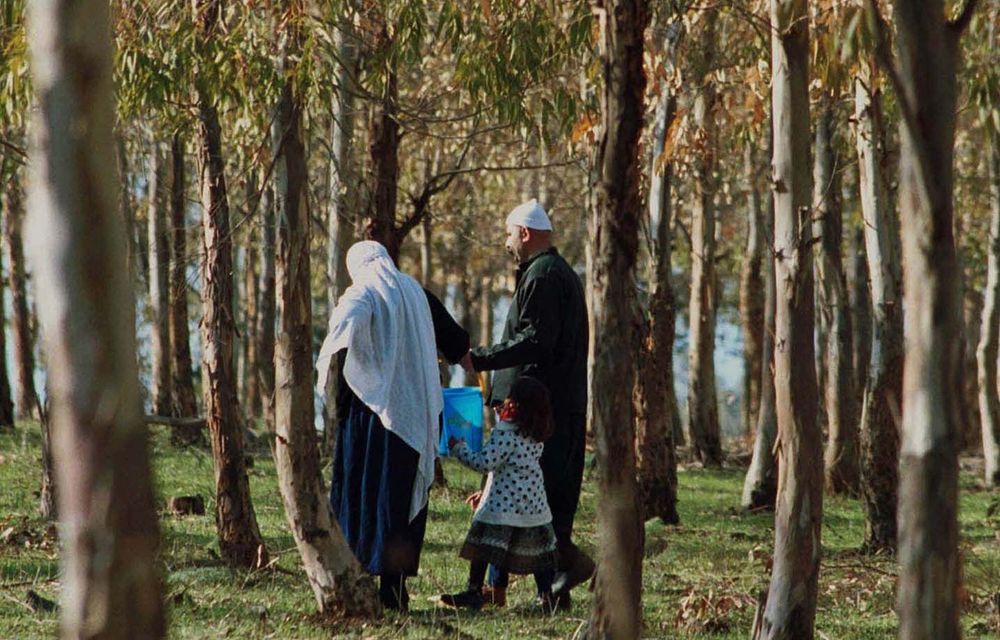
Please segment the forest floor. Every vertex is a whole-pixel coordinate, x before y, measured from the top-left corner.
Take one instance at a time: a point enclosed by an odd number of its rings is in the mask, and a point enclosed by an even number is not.
[[[484,638],[570,638],[585,624],[592,597],[583,587],[575,591],[572,610],[549,617],[532,611],[533,587],[531,577],[516,579],[511,588],[508,608],[471,613],[439,608],[436,595],[462,589],[468,566],[455,555],[468,527],[470,512],[462,499],[478,485],[478,476],[446,460],[447,487],[434,489],[420,576],[408,582],[412,598],[410,615],[390,614],[376,622],[323,623],[314,613],[314,603],[284,517],[273,463],[265,451],[257,451],[249,474],[259,525],[279,569],[252,573],[230,570],[219,561],[214,527],[212,458],[207,450],[171,448],[166,431],[156,428],[153,440],[154,465],[161,509],[162,547],[171,637],[180,638]],[[737,509],[744,469],[735,466],[721,470],[682,469],[679,474],[680,527],[647,522],[643,594],[644,638],[747,638],[757,593],[766,588],[773,536],[773,514],[744,514]],[[29,590],[51,601],[59,598],[56,531],[37,516],[40,446],[37,426],[29,425],[0,434],[0,638],[55,637],[58,614],[38,611],[28,603]],[[817,620],[818,639],[894,639],[897,620],[893,612],[896,566],[892,558],[862,556],[857,551],[863,535],[863,518],[858,501],[827,497],[824,505],[823,552]],[[987,492],[966,463],[961,478],[961,547],[964,560],[963,629],[965,638],[1000,638],[1000,494]],[[595,486],[589,470],[577,519],[577,539],[591,552],[595,541]],[[180,517],[168,514],[162,507],[170,495],[204,495],[208,515]]]

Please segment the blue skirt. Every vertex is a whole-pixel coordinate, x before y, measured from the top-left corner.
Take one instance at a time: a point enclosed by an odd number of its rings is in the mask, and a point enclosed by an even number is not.
[[[427,507],[412,521],[408,520],[419,455],[395,434],[385,429],[377,415],[355,396],[351,398],[346,416],[340,420],[333,463],[330,498],[332,513],[359,562],[370,574],[416,576],[426,528]]]

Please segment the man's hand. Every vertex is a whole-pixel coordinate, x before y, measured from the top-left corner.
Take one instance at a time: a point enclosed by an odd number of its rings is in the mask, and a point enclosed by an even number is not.
[[[472,373],[476,372],[472,363],[471,354],[471,349],[462,357],[459,363],[466,372]]]
[[[465,499],[465,503],[469,505],[472,510],[477,509],[482,499],[483,491],[481,490],[471,494]]]

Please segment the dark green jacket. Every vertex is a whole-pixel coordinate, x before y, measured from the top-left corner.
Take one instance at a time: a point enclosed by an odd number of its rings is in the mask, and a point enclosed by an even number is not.
[[[521,264],[517,270],[514,297],[510,306],[501,342],[491,347],[479,347],[472,351],[472,361],[476,371],[495,370],[489,404],[499,404],[506,398],[513,382],[520,374],[538,378],[549,390],[554,411],[561,413],[585,413],[587,398],[588,321],[582,284],[576,273],[553,247]]]

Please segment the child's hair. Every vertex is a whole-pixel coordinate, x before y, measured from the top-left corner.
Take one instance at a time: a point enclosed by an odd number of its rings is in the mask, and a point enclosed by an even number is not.
[[[518,432],[539,442],[544,442],[552,435],[554,427],[549,393],[545,385],[535,378],[527,376],[521,376],[514,381],[508,396],[504,403],[504,411],[512,416],[511,422],[517,426]]]

